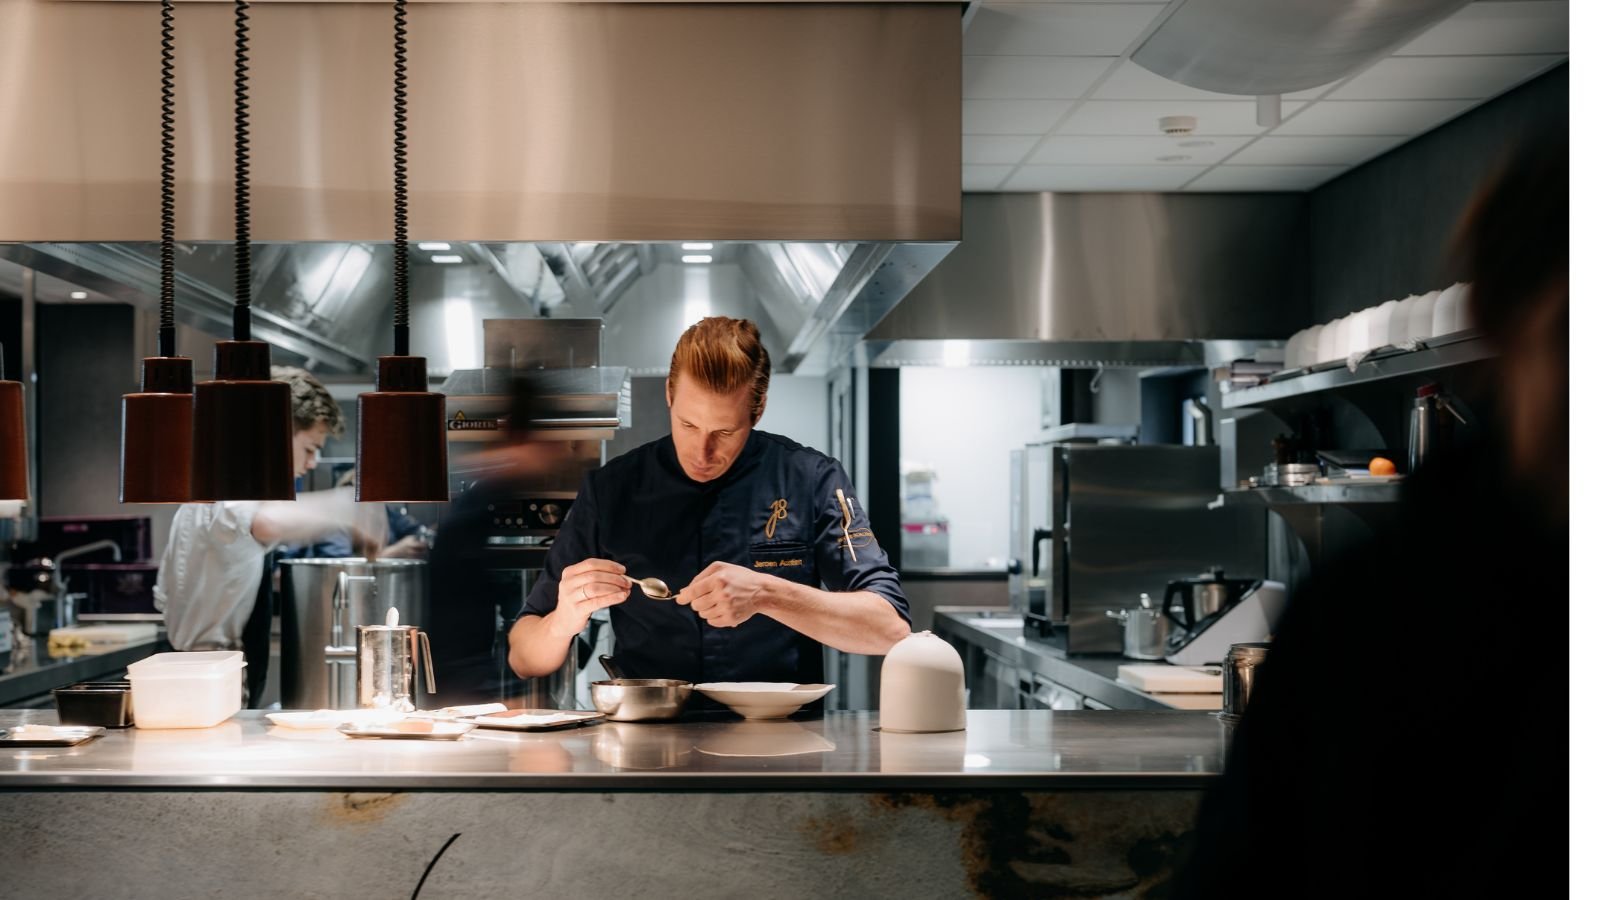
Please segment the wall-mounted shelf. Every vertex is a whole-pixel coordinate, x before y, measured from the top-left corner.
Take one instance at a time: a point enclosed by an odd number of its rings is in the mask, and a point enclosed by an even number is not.
[[[1265,506],[1283,506],[1317,504],[1330,505],[1359,505],[1393,503],[1400,499],[1402,482],[1398,479],[1380,482],[1368,482],[1348,484],[1317,484],[1287,487],[1265,487],[1227,490],[1221,493],[1212,507],[1240,505]]]
[[[1468,331],[1431,339],[1415,350],[1387,348],[1375,352],[1364,360],[1352,372],[1344,363],[1307,370],[1298,370],[1302,374],[1281,374],[1267,384],[1233,390],[1222,395],[1222,408],[1229,409],[1269,406],[1275,403],[1312,394],[1409,376],[1418,376],[1492,358],[1494,353],[1487,341],[1476,332]]]

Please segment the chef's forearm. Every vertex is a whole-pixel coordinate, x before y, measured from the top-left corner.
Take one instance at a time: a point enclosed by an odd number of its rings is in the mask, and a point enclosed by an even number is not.
[[[305,543],[348,530],[353,526],[356,512],[353,492],[347,488],[303,493],[295,501],[271,501],[259,503],[252,520],[251,531],[253,537],[262,544],[289,543]]]
[[[509,663],[518,676],[524,678],[542,677],[558,669],[567,662],[572,637],[555,634],[547,617],[530,614],[519,619],[513,626],[509,634]]]
[[[909,633],[909,628],[890,603],[871,591],[830,592],[775,578],[758,606],[763,614],[824,644],[845,652],[881,656]]]

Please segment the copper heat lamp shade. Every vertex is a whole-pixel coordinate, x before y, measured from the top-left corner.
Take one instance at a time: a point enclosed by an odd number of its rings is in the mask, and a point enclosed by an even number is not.
[[[120,501],[124,503],[182,503],[191,500],[191,473],[194,389],[192,360],[182,357],[150,357],[144,359],[141,392],[123,395]]]
[[[27,460],[28,461],[22,386],[20,382],[0,380],[0,500],[29,500]],[[0,371],[3,371],[3,359],[0,359]]]
[[[291,500],[295,499],[292,451],[291,391],[288,385],[270,380],[269,345],[259,341],[218,341],[215,346],[214,379],[194,386],[192,500],[200,501],[249,500]]]
[[[449,499],[446,467],[445,396],[427,390],[426,359],[418,356],[383,356],[378,359],[377,391],[359,394],[356,479],[357,502],[443,502]]]

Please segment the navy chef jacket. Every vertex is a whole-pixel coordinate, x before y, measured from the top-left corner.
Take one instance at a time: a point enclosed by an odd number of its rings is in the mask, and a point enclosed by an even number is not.
[[[565,568],[590,557],[618,561],[634,578],[658,577],[677,593],[712,562],[724,561],[829,591],[870,591],[882,597],[909,624],[909,607],[897,574],[872,534],[870,523],[841,465],[826,455],[778,435],[754,430],[730,470],[711,482],[695,482],[681,470],[670,435],[645,445],[588,474],[520,614],[548,615],[556,608],[560,575]],[[822,644],[760,613],[732,629],[709,626],[690,606],[647,598],[636,584],[627,600],[610,608],[617,662],[627,677],[683,679],[692,682],[747,681],[818,683],[824,681]],[[836,491],[842,491],[852,511],[848,537]]]

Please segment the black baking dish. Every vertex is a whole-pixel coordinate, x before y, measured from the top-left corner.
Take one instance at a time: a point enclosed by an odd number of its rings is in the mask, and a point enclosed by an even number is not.
[[[104,726],[110,728],[123,728],[133,725],[130,682],[125,681],[83,682],[52,690],[58,712],[59,722],[64,725]]]

